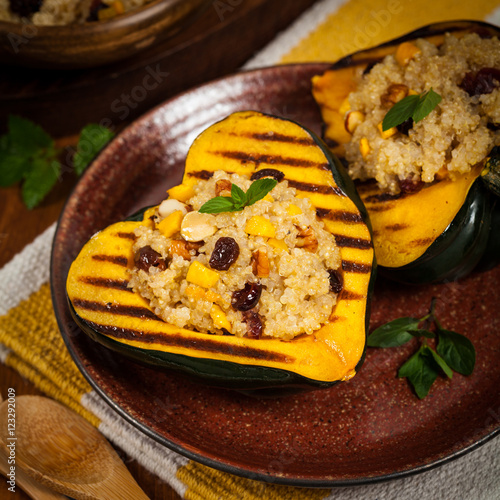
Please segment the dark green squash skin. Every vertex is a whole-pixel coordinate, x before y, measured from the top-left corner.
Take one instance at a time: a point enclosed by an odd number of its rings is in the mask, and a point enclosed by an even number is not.
[[[418,284],[453,281],[462,278],[474,270],[487,250],[490,243],[489,238],[493,210],[495,205],[494,197],[485,188],[481,179],[477,179],[472,186],[461,208],[447,228],[431,245],[422,256],[409,264],[398,268],[379,267],[380,274],[393,280],[408,284]]]
[[[338,384],[340,380],[328,382],[312,379],[287,370],[255,365],[245,365],[227,361],[192,357],[160,351],[137,348],[117,341],[97,331],[86,321],[77,314],[68,298],[69,309],[76,323],[90,338],[108,348],[119,353],[141,364],[162,370],[169,369],[181,372],[190,379],[210,386],[235,390],[255,397],[280,397],[306,391],[328,388]],[[333,177],[339,188],[354,202],[371,234],[372,230],[366,210],[353,183],[344,167],[317,135],[301,125],[300,126],[308,132],[324,153],[328,160]],[[365,360],[369,327],[371,298],[373,294],[377,267],[374,255],[366,300],[365,321],[365,343],[362,355],[355,368],[357,373]],[[125,219],[132,221],[142,221],[144,212],[151,207],[146,207]]]

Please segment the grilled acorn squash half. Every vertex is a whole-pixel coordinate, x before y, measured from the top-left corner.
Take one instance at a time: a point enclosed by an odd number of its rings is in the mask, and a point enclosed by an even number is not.
[[[350,379],[360,367],[364,356],[375,265],[370,226],[366,213],[352,182],[342,167],[318,137],[296,123],[276,117],[249,111],[234,114],[210,127],[195,140],[187,156],[182,184],[169,190],[170,196],[181,200],[200,179],[209,179],[216,170],[251,176],[264,169],[279,170],[299,197],[308,197],[327,230],[334,235],[341,254],[340,286],[337,302],[327,323],[311,335],[302,334],[289,342],[263,336],[259,339],[204,333],[174,326],[159,319],[145,299],[128,288],[129,270],[133,264],[134,231],[139,225],[152,223],[150,217],[154,210],[150,208],[128,220],[111,225],[90,239],[71,266],[67,281],[67,293],[74,318],[78,324],[92,339],[137,361],[159,367],[177,369],[208,384],[252,392],[264,390],[268,394],[329,387],[340,381]]]
[[[495,147],[488,157],[474,167],[470,173],[457,175],[454,181],[445,179],[431,183],[422,189],[394,195],[382,192],[374,183],[358,183],[357,188],[369,214],[372,225],[375,252],[381,274],[397,281],[412,284],[453,280],[465,276],[474,269],[493,240],[489,234],[493,229],[492,214],[497,204],[495,193],[498,197],[500,181],[500,153]],[[438,46],[444,41],[445,33],[449,32],[458,37],[474,32],[483,37],[500,36],[500,28],[485,23],[469,21],[458,21],[430,25],[377,47],[357,52],[338,61],[323,74],[313,78],[313,95],[320,108],[324,124],[324,139],[334,153],[342,160],[345,152],[344,147],[351,137],[345,122],[347,96],[356,89],[356,74],[368,71],[388,54],[402,54],[412,48],[412,40],[423,38]]]

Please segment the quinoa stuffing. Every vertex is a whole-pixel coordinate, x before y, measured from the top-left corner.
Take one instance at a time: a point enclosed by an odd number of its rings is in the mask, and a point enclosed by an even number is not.
[[[235,212],[199,213],[203,204],[217,196],[228,196],[233,183],[246,192],[253,182],[244,176],[217,171],[210,180],[199,182],[194,188],[194,194],[184,202],[169,197],[157,207],[151,225],[141,225],[135,232],[135,265],[131,272],[130,287],[149,301],[156,315],[173,325],[203,332],[255,338],[271,337],[289,340],[301,334],[311,335],[328,321],[337,300],[334,283],[342,260],[334,236],[325,229],[308,198],[296,198],[295,189],[289,187],[286,180],[281,181],[262,199]]]
[[[401,44],[395,54],[386,56],[384,60],[358,76],[358,88],[347,97],[349,110],[346,116],[346,127],[352,135],[351,140],[345,145],[350,177],[362,180],[375,179],[382,190],[397,193],[409,186],[449,177],[453,179],[456,174],[469,172],[475,164],[483,161],[493,147],[500,144],[500,40],[496,37],[482,38],[476,34],[469,34],[459,38],[447,33],[444,43],[438,47],[423,39]],[[381,125],[387,111],[408,95],[423,94],[431,89],[441,96],[441,101],[425,118],[417,122],[410,121],[383,132]]]

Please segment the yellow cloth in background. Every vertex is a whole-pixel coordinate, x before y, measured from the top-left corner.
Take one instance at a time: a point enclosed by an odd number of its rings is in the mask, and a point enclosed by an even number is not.
[[[286,55],[282,58],[282,63],[307,62],[333,62],[348,54],[395,38],[428,24],[443,21],[466,19],[482,21],[500,6],[498,0],[355,0],[350,0],[342,5],[336,12],[328,16],[324,22],[307,37],[302,40]]]

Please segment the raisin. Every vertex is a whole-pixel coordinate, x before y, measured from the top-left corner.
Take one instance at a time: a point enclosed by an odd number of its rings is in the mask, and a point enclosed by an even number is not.
[[[241,311],[247,311],[251,309],[256,306],[260,298],[262,290],[262,285],[259,283],[252,283],[246,282],[244,289],[233,292],[232,297],[232,305],[234,309]]]
[[[141,248],[136,252],[134,260],[137,268],[146,271],[144,272],[149,272],[150,267],[155,267],[162,271],[166,269],[166,265],[165,261],[157,251],[153,250],[150,246],[146,246]]]
[[[400,189],[402,194],[406,194],[415,193],[421,190],[424,186],[424,182],[420,180],[416,180],[409,178],[397,181],[399,182]]]
[[[43,0],[10,0],[10,11],[22,17],[28,17],[32,14],[39,11],[42,5]]]
[[[329,277],[329,288],[331,292],[338,294],[342,291],[343,287],[343,279],[342,275],[340,271],[328,269]]]
[[[397,130],[401,133],[408,136],[409,130],[413,128],[413,126],[414,122],[412,117],[408,118],[408,119],[396,126]]]
[[[483,68],[476,73],[470,72],[466,74],[459,86],[471,96],[492,93],[500,84],[500,69],[494,68]]]
[[[260,179],[266,177],[271,177],[275,179],[276,181],[280,182],[284,179],[285,175],[284,173],[278,170],[269,168],[266,168],[253,173],[250,178],[252,181]]]
[[[228,270],[231,265],[236,261],[239,255],[239,247],[237,242],[231,237],[220,237],[217,241],[209,261],[209,265],[216,270]]]
[[[258,313],[254,311],[244,311],[243,314],[243,320],[247,325],[248,329],[247,330],[247,335],[249,338],[258,339],[261,337],[263,329],[262,319]]]
[[[99,19],[98,12],[109,7],[101,0],[92,0],[90,7],[89,14],[86,20],[88,22],[98,21]]]

